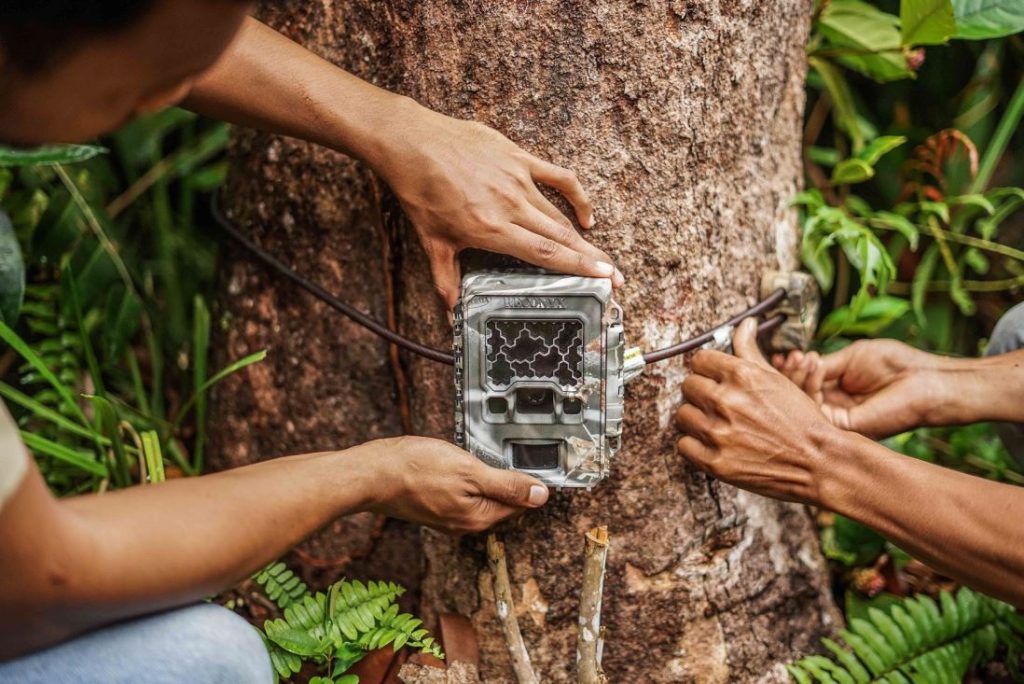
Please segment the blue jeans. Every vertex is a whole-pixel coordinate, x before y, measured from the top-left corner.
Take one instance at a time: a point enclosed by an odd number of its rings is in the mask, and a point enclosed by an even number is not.
[[[986,356],[998,355],[1024,349],[1024,302],[1013,307],[998,321],[986,350]],[[1024,468],[1024,424],[1016,423],[996,423],[995,428],[1005,445],[1011,457],[1015,459],[1020,466]]]
[[[211,604],[200,604],[110,626],[0,665],[0,684],[269,684],[275,680],[268,655],[258,632],[242,618],[223,607]]]

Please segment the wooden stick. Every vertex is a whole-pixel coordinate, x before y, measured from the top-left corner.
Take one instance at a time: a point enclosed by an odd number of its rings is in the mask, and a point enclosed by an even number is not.
[[[493,575],[493,587],[495,596],[496,610],[502,629],[515,675],[519,684],[540,684],[534,671],[520,630],[515,612],[506,560],[504,544],[498,541],[494,533],[488,535],[486,544],[489,565]]]
[[[577,646],[577,671],[579,684],[605,684],[607,679],[601,668],[604,632],[601,622],[601,614],[604,579],[609,543],[607,525],[591,529],[585,536],[585,553],[579,615],[579,630]]]

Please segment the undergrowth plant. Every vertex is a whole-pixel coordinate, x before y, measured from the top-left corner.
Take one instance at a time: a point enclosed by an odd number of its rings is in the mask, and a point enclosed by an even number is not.
[[[25,150],[0,147],[0,338],[6,344],[0,393],[11,408],[48,484],[59,494],[74,494],[149,481],[153,469],[168,467],[185,476],[201,472],[205,439],[206,395],[211,386],[230,373],[263,358],[262,353],[251,355],[213,375],[206,373],[211,323],[203,292],[212,277],[213,243],[195,228],[195,195],[210,191],[223,181],[224,165],[218,158],[227,140],[226,126],[201,124],[192,113],[172,109],[137,121],[109,137],[105,146],[65,145]]]
[[[1024,108],[1024,43],[1017,34],[1024,30],[1024,4],[1016,0],[818,0],[808,48],[807,106],[803,152],[807,189],[795,198],[803,230],[801,258],[826,295],[818,349],[831,352],[857,337],[892,337],[941,354],[977,355],[984,350],[986,329],[1024,292],[1024,251],[1019,246],[1024,195],[1024,161],[1018,152]],[[956,595],[940,594],[941,609],[921,591],[952,585],[865,526],[838,515],[822,514],[822,549],[833,564],[850,627],[843,645],[825,642],[835,659],[814,656],[795,663],[790,672],[798,682],[960,682],[971,667],[994,658],[1001,647],[1019,648],[1022,623],[1011,607],[962,587]],[[1022,466],[1011,458],[989,424],[918,429],[885,441],[895,451],[987,478],[1024,485]],[[1016,649],[1006,662],[1016,666]]]
[[[1024,646],[1024,617],[1018,615],[1013,607],[962,587],[955,596],[942,591],[938,602],[926,595],[906,598],[891,604],[887,609],[869,608],[865,617],[849,618],[849,628],[840,631],[841,643],[826,638],[821,641],[832,657],[816,655],[806,657],[788,666],[792,678],[800,684],[864,684],[879,682],[894,684],[959,684],[972,666],[992,660],[1000,647],[1010,651],[1009,664],[1015,664]]]
[[[406,590],[393,582],[338,581],[325,592],[313,593],[281,562],[270,565],[255,576],[255,580],[283,612],[283,617],[266,621],[261,632],[277,676],[287,679],[300,671],[305,660],[314,663],[321,674],[309,680],[311,684],[357,684],[358,676],[344,673],[372,650],[390,646],[396,651],[406,646],[443,659],[442,651],[418,618],[400,612],[396,601]]]

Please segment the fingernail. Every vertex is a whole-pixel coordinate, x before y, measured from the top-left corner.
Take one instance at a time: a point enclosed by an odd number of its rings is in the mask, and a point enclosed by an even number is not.
[[[548,498],[548,489],[541,485],[532,485],[530,488],[528,500],[531,505],[535,506],[539,506],[545,503]]]
[[[589,219],[587,227],[588,229],[592,229],[596,223],[596,220],[593,214],[592,214]]]
[[[597,262],[596,270],[599,277],[612,277],[615,272],[615,267],[611,264],[604,262]]]
[[[618,268],[615,269],[613,280],[616,286],[620,286],[624,284],[624,276]]]
[[[447,318],[449,325],[449,327],[453,327],[454,321],[454,316],[453,311],[449,309],[449,310],[446,311]]]

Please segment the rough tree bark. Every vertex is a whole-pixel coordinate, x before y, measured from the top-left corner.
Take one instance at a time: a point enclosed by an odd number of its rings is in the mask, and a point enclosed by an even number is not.
[[[797,226],[787,204],[800,179],[799,142],[810,0],[719,0],[623,2],[619,0],[319,0],[262,8],[262,18],[344,67],[450,115],[484,121],[526,148],[578,172],[597,206],[597,225],[588,237],[613,255],[628,281],[620,295],[630,343],[653,349],[697,332],[753,302],[762,270],[794,267]],[[614,464],[611,481],[591,493],[557,493],[546,508],[502,529],[525,641],[543,681],[572,680],[583,532],[606,523],[612,536],[602,620],[607,629],[603,668],[613,682],[735,682],[782,679],[780,663],[809,650],[836,619],[811,520],[804,509],[737,491],[688,468],[674,453],[670,413],[679,400],[685,364],[680,358],[654,367],[629,389],[623,450]],[[402,430],[447,438],[452,430],[451,369],[418,359],[392,356],[380,341],[229,251],[222,308],[227,355],[270,347],[271,360],[232,380],[218,392],[214,421],[220,465],[234,465],[298,449],[336,448]],[[229,206],[261,242],[355,304],[393,322],[416,339],[446,347],[450,334],[419,247],[392,200],[362,167],[299,142],[239,132]],[[494,611],[482,537],[452,540],[425,532],[421,545],[408,527],[366,519],[341,522],[302,552],[337,574],[382,574],[415,583],[422,576],[422,609],[428,617],[453,609],[471,617],[479,632],[485,682],[509,681],[509,663]]]

